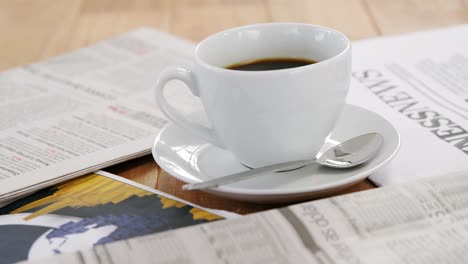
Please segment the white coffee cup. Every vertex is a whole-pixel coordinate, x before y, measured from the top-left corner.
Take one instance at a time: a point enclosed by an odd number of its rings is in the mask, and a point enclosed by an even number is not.
[[[331,29],[315,25],[291,23],[268,23],[239,27],[220,32],[210,36],[198,44],[195,51],[194,62],[190,68],[170,68],[163,71],[156,85],[156,99],[164,115],[176,125],[210,143],[233,153],[242,164],[251,167],[259,167],[289,161],[311,159],[315,156],[332,130],[344,106],[349,86],[351,69],[351,45],[347,37],[341,33]],[[167,82],[175,79],[184,82],[190,89],[194,95],[200,98],[212,127],[206,127],[189,120],[172,107],[164,97],[164,90]],[[225,67],[236,63],[267,58],[300,58],[318,61],[317,63],[299,67],[278,70],[260,71],[243,71],[227,69]]]

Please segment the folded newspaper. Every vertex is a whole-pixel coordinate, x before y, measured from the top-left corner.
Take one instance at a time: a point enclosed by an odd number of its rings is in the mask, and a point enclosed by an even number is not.
[[[149,153],[155,136],[166,122],[153,100],[152,88],[162,68],[172,64],[181,64],[189,62],[194,44],[154,30],[142,29],[69,53],[37,63],[5,71],[0,74],[0,166],[0,206],[33,191],[130,159],[144,155]],[[183,95],[174,94],[172,101],[187,111],[191,110],[194,99],[188,98],[185,102]],[[181,89],[170,89],[176,92]]]
[[[90,249],[29,262],[28,263],[69,264],[96,263],[176,263],[180,264],[231,263],[267,263],[376,264],[398,263],[415,264],[466,263],[468,256],[468,181],[467,173],[439,177],[404,185],[387,187],[361,192],[295,205],[285,208],[258,213],[231,220],[223,220],[107,244]]]
[[[0,74],[0,206],[25,194],[98,169],[149,153],[154,137],[166,122],[153,100],[152,88],[161,70],[166,66],[190,63],[195,44],[152,29],[140,29],[103,42],[37,63],[5,71]],[[393,161],[370,178],[380,185],[385,185],[404,182],[410,179],[441,175],[450,172],[468,169],[468,49],[468,25],[404,35],[353,42],[353,77],[348,102],[368,108],[391,120],[401,133],[402,146],[399,153]],[[188,113],[197,111],[197,100],[189,96],[187,90],[177,89],[168,89],[172,94],[171,102]],[[169,85],[181,85],[175,81]]]

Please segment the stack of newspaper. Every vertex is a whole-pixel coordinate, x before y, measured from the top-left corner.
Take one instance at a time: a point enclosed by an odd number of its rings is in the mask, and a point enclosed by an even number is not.
[[[153,100],[152,87],[165,66],[189,63],[194,47],[193,43],[150,29],[140,29],[77,51],[34,64],[5,71],[0,74],[0,206],[35,190],[120,162],[149,153],[155,136],[166,122]],[[381,189],[302,204],[282,209],[120,242],[52,259],[47,263],[119,263],[157,260],[162,263],[205,263],[217,261],[228,263],[249,263],[261,260],[272,263],[461,263],[468,247],[466,226],[468,182],[462,173],[409,185]],[[396,158],[388,165],[370,177],[379,185],[391,185],[425,177],[437,176],[468,169],[468,25],[399,36],[360,41],[353,44],[353,76],[348,102],[371,109],[394,123],[401,133],[402,148]],[[187,113],[198,111],[198,102],[183,89],[170,89],[173,102]]]
[[[161,70],[169,65],[182,65],[190,62],[195,44],[152,29],[140,29],[91,46],[37,63],[5,71],[0,74],[0,202],[0,206],[18,197],[50,185],[114,164],[149,153],[155,136],[166,122],[153,100],[152,88]],[[370,177],[377,185],[389,185],[414,179],[439,175],[462,170],[468,170],[468,49],[468,25],[404,35],[360,41],[353,44],[353,76],[348,102],[368,108],[391,120],[401,133],[402,146],[400,152],[390,164]],[[199,104],[185,89],[168,89],[171,93],[173,103],[187,113],[199,111]],[[182,84],[174,82],[169,85],[177,86]]]

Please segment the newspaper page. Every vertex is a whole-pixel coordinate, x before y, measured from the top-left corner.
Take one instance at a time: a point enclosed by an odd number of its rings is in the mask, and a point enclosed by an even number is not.
[[[459,26],[398,36],[393,36],[353,42],[353,70],[351,87],[347,102],[362,106],[376,112],[391,121],[398,129],[401,134],[401,148],[390,164],[370,177],[378,186],[402,183],[409,180],[440,175],[468,169],[468,25]]]
[[[160,71],[168,65],[183,65],[190,62],[194,44],[151,29],[140,29],[112,39],[34,64],[5,71],[0,73],[0,176],[0,205],[34,190],[120,162],[149,153],[155,137],[166,121],[154,102],[152,90]],[[168,84],[183,89],[168,89],[173,103],[187,113],[196,108],[197,102],[178,82]]]
[[[433,178],[405,185],[392,186],[361,192],[295,205],[285,208],[248,215],[240,218],[215,222],[137,238],[96,247],[92,249],[57,256],[29,263],[71,264],[76,263],[291,263],[351,264],[398,263],[416,264],[465,263],[468,258],[468,180],[466,172],[453,175]]]

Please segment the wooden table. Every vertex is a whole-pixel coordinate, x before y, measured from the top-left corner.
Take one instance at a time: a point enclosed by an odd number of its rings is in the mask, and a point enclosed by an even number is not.
[[[125,0],[0,0],[0,70],[40,60],[93,43],[142,26],[150,26],[195,41],[199,41],[208,35],[227,28],[254,23],[277,21],[300,22],[318,24],[337,29],[355,40],[385,35],[416,31],[468,22],[468,0],[282,0]],[[204,206],[229,210],[240,213],[246,213],[263,210],[282,205],[257,205],[225,199],[200,192],[184,192],[180,190],[181,182],[173,178],[158,167],[150,155],[111,167],[106,170]],[[347,193],[376,187],[369,181],[364,181],[343,192]]]

